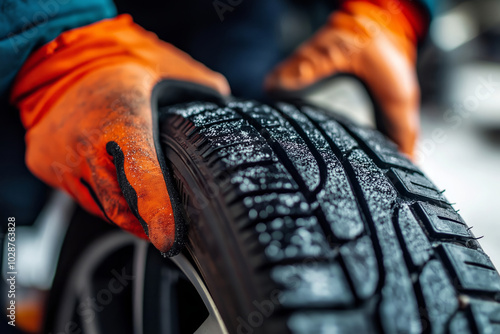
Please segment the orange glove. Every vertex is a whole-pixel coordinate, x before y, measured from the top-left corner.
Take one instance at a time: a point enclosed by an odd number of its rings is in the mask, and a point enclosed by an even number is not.
[[[148,237],[159,250],[170,255],[177,253],[182,245],[182,226],[175,224],[181,212],[172,209],[169,196],[174,194],[168,178],[163,174],[168,172],[158,147],[155,127],[158,98],[172,92],[172,81],[161,81],[167,78],[186,81],[212,88],[222,94],[229,94],[229,88],[224,76],[211,71],[182,52],[136,25],[127,14],[66,32],[34,53],[25,64],[18,75],[11,96],[11,101],[20,110],[22,121],[26,129],[26,163],[34,174],[52,186],[65,189],[87,210],[112,222],[140,237]]]
[[[350,0],[343,3],[341,9],[331,15],[328,23],[307,42],[298,49],[295,54],[278,66],[266,79],[266,89],[275,93],[287,93],[298,92],[328,78],[341,73],[354,75],[364,82],[380,111],[376,115],[379,128],[398,144],[402,151],[412,156],[419,128],[418,114],[420,94],[415,69],[417,40],[425,34],[428,19],[422,10],[407,0]]]

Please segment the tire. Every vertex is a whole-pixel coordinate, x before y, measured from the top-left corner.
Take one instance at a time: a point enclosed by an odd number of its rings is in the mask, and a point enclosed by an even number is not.
[[[278,103],[272,107],[249,101],[233,101],[224,105],[196,102],[161,109],[161,139],[165,155],[169,161],[185,212],[188,226],[187,248],[203,278],[230,333],[500,333],[500,276],[468,227],[439,190],[406,158],[397,152],[396,146],[377,131],[356,126],[312,106]]]

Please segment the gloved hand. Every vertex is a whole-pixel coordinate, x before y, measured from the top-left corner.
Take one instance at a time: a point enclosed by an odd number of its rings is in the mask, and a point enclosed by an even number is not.
[[[337,74],[351,74],[363,81],[378,106],[377,121],[379,128],[398,144],[402,151],[412,157],[419,127],[418,115],[420,94],[415,69],[417,40],[425,35],[428,19],[424,11],[408,0],[348,0],[343,3],[340,9],[331,15],[328,23],[290,57],[277,67],[266,79],[265,88],[273,93],[288,92],[298,92]]]
[[[134,24],[127,14],[66,32],[34,53],[25,64],[18,75],[11,94],[11,101],[20,111],[22,121],[26,129],[26,163],[34,174],[50,185],[65,189],[88,211],[114,223],[140,237],[149,238],[156,248],[171,255],[179,251],[178,242],[180,227],[176,225],[167,187],[168,180],[164,179],[165,166],[155,144],[155,121],[158,96],[162,96],[162,88],[168,94],[169,87],[167,79],[181,80],[209,87],[221,94],[229,94],[229,86],[223,76],[211,71],[182,52]]]

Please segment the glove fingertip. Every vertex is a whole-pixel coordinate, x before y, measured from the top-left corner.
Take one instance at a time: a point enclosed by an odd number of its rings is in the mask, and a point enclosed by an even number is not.
[[[174,215],[170,214],[171,217],[157,216],[152,221],[148,222],[149,232],[149,238],[152,244],[159,250],[163,253],[167,253],[171,250],[174,245],[175,241],[175,224],[173,221],[173,216]]]

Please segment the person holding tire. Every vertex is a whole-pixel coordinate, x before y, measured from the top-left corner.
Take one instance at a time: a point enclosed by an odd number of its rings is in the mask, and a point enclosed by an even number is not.
[[[148,239],[163,253],[174,255],[181,251],[183,240],[180,209],[171,204],[172,196],[176,196],[158,147],[156,116],[158,104],[166,103],[163,97],[173,95],[194,99],[200,96],[221,100],[230,95],[229,85],[222,75],[210,70],[170,44],[161,41],[153,34],[141,28],[127,15],[116,16],[114,7],[110,0],[72,1],[41,1],[29,0],[24,2],[5,1],[2,14],[3,38],[0,42],[3,57],[0,90],[19,111],[26,130],[26,163],[33,173],[51,186],[63,189],[88,211],[142,238]],[[423,4],[408,0],[346,0],[330,17],[326,25],[267,77],[265,86],[268,91],[299,91],[337,74],[346,73],[361,78],[380,107],[380,126],[399,146],[404,153],[412,155],[418,131],[418,112],[419,90],[415,72],[416,46],[425,35],[429,21],[428,13]],[[13,19],[17,17],[26,17],[29,23]]]

